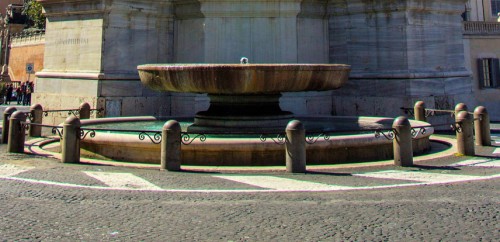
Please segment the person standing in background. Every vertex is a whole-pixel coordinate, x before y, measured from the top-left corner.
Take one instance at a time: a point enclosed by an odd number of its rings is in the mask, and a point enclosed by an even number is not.
[[[26,83],[24,83],[26,82],[22,83],[21,88],[21,95],[22,105],[25,105],[25,101],[26,87]]]
[[[33,92],[34,88],[34,86],[32,82],[27,82],[26,87],[26,97],[25,95],[26,101],[26,105],[30,106],[31,104],[31,93]]]
[[[17,103],[18,105],[22,103],[22,94],[21,87],[17,87],[16,91],[16,95]]]
[[[12,84],[9,84],[7,88],[6,97],[6,104],[9,105],[10,105],[11,100],[12,96],[13,90]]]

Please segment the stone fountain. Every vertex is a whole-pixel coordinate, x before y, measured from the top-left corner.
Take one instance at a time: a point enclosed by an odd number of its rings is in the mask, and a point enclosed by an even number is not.
[[[187,129],[191,132],[204,132],[237,133],[269,131],[282,131],[288,122],[295,117],[292,112],[281,110],[279,100],[283,92],[323,91],[337,89],[347,81],[350,67],[346,65],[334,64],[216,64],[192,64],[190,65],[142,65],[138,67],[139,74],[143,84],[152,89],[165,92],[200,93],[207,93],[210,99],[210,107],[205,111],[198,112],[195,117],[194,124]]]
[[[367,130],[390,128],[393,118],[348,116],[328,116],[332,113],[351,115],[375,113],[392,116],[409,97],[429,96],[426,87],[420,94],[414,84],[431,86],[436,98],[441,98],[444,89],[456,91],[447,87],[448,83],[456,83],[461,74],[452,71],[462,69],[458,48],[458,38],[439,37],[436,43],[436,30],[445,28],[450,33],[461,33],[461,21],[448,21],[453,13],[458,18],[464,4],[447,0],[445,4],[429,1],[425,5],[418,1],[352,1],[276,0],[254,1],[212,0],[177,0],[167,1],[121,0],[107,1],[97,4],[92,0],[67,1],[63,0],[41,0],[48,18],[44,70],[36,75],[38,87],[33,101],[49,107],[88,100],[92,106],[105,108],[106,118],[81,122],[85,126],[109,123],[113,129],[119,124],[131,125],[133,129],[150,129],[138,121],[159,122],[155,129],[159,131],[166,120],[173,119],[186,122],[183,131],[213,134],[204,142],[197,140],[182,146],[184,164],[209,165],[284,165],[284,146],[253,136],[238,136],[233,133],[282,132],[290,119],[302,120],[306,129],[325,133],[352,130]],[[389,159],[392,153],[392,141],[374,136],[372,132],[345,133],[307,145],[308,164],[327,164],[354,161]],[[160,147],[146,140],[138,140],[136,134],[97,132],[95,138],[82,140],[82,147],[89,156],[136,162],[159,163]],[[248,56],[252,63],[314,63],[310,64],[236,64],[141,65],[138,69],[141,81],[148,87],[165,93],[158,93],[145,89],[138,80],[136,66],[145,63],[232,63],[240,56]],[[429,149],[430,127],[425,134],[419,134],[414,141],[415,154]],[[352,64],[352,75],[358,79],[350,87],[331,93],[344,84],[349,74],[349,66],[324,64],[337,62]],[[409,55],[419,52],[421,46],[429,46],[425,50],[429,55]],[[197,93],[207,93],[211,105],[203,112],[207,98]],[[427,80],[437,75],[446,74],[436,82]],[[454,50],[434,57],[436,51]],[[119,117],[117,116],[154,115],[146,117]],[[412,120],[412,126],[426,125]],[[419,58],[433,55],[432,61]],[[437,82],[446,84],[435,88]],[[445,25],[436,25],[437,20]]]
[[[159,134],[164,123],[168,120],[179,120],[183,126],[182,165],[241,166],[268,166],[285,164],[284,134],[287,123],[295,118],[303,122],[306,131],[311,135],[307,147],[307,165],[384,160],[392,158],[392,141],[385,135],[378,133],[374,134],[374,130],[390,130],[394,119],[382,117],[336,116],[301,116],[281,109],[279,103],[281,94],[287,92],[322,91],[340,88],[347,80],[350,69],[348,65],[330,64],[151,64],[138,66],[139,74],[144,85],[150,88],[165,92],[209,93],[210,105],[208,109],[197,113],[195,117],[156,117],[152,116],[108,118],[81,120],[83,130],[96,129],[95,135],[81,140],[82,155],[120,161],[160,164],[160,147],[153,133]],[[426,127],[424,132],[416,132],[413,141],[413,150],[416,155],[430,149],[429,137],[433,132],[433,127]],[[411,120],[412,127],[428,126],[428,123]],[[149,140],[143,131],[139,136],[137,130],[150,130]],[[122,130],[133,130],[128,132]]]

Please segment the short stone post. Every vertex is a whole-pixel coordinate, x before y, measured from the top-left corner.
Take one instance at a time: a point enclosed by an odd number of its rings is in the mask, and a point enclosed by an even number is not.
[[[2,138],[1,142],[4,144],[6,144],[8,143],[9,125],[10,124],[9,119],[13,113],[17,111],[18,110],[14,107],[9,107],[5,109],[3,115]]]
[[[162,129],[161,155],[161,170],[176,171],[181,171],[181,126],[177,121],[173,120],[168,120],[164,125]]]
[[[456,122],[458,127],[456,129],[457,147],[457,151],[459,154],[471,156],[475,155],[474,139],[473,134],[473,125],[472,116],[466,111],[460,111],[456,117]]]
[[[287,172],[296,173],[302,173],[306,172],[306,153],[305,130],[303,124],[298,120],[293,120],[288,123],[286,130],[286,139],[285,143],[286,151],[286,168]]]
[[[425,109],[425,103],[423,101],[419,101],[415,103],[414,110],[414,114],[415,120],[422,121],[426,122]]]
[[[30,113],[32,118],[31,123],[42,124],[43,122],[43,109],[41,105],[39,104],[35,104],[30,107]],[[29,136],[32,137],[41,137],[41,135],[42,127],[40,126],[35,125],[31,125],[29,129]]]
[[[468,111],[468,108],[466,104],[462,103],[458,103],[455,107],[454,111],[455,115],[456,117],[460,111]]]
[[[413,166],[413,149],[412,142],[411,125],[408,119],[404,116],[400,116],[394,120],[392,127],[394,130],[395,135],[393,141],[394,163],[396,166],[400,166],[407,167]]]
[[[61,159],[63,163],[80,163],[80,133],[81,123],[79,118],[74,116],[69,116],[63,124],[63,133],[61,141],[62,145],[62,159]]]
[[[8,152],[13,153],[24,153],[25,133],[25,128],[22,124],[21,122],[26,122],[27,117],[25,113],[21,111],[15,111],[11,116],[9,121],[8,144]]]
[[[474,120],[475,140],[475,144],[479,146],[491,146],[491,142],[490,123],[489,115],[486,108],[483,106],[479,106],[475,108],[474,113]]]
[[[89,103],[85,102],[81,104],[79,108],[79,115],[80,119],[90,119],[90,110],[91,108]]]

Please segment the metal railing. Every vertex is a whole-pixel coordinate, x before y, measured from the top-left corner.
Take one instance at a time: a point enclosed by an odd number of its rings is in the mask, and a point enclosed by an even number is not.
[[[201,133],[195,132],[181,132],[181,143],[185,145],[191,144],[194,140],[198,139],[202,142],[205,142],[212,135],[231,137],[234,135],[255,135],[261,142],[265,142],[270,138],[274,143],[282,145],[286,143],[286,132],[274,132],[205,132]],[[376,138],[384,137],[388,140],[393,140],[396,134],[394,128],[375,128],[373,129],[361,129],[343,130],[321,131],[314,131],[316,130],[307,131],[305,135],[305,141],[309,144],[313,144],[322,138],[327,141],[336,134],[355,133],[364,133],[371,134]],[[138,130],[102,128],[89,128],[81,127],[79,136],[81,140],[85,139],[86,137],[95,138],[98,132],[100,132],[136,133],[139,140],[146,140],[146,136],[153,144],[160,144],[163,138],[161,131],[153,130]],[[437,126],[435,125],[427,125],[425,126],[416,126],[411,128],[412,137],[415,138],[420,134],[426,134],[426,128],[432,128]],[[457,123],[443,124],[449,126],[453,126]]]
[[[51,132],[53,135],[57,135],[62,140],[63,133],[64,131],[63,126],[51,125],[46,125],[37,123],[27,122],[21,122],[21,128],[27,131],[32,127],[30,126],[35,126],[39,127],[50,128],[52,129]]]
[[[455,115],[455,111],[453,110],[446,110],[434,109],[430,109],[426,108],[425,111],[425,117],[429,117],[443,115],[450,115],[450,117],[454,117]],[[414,108],[401,107],[400,109],[402,110],[404,114],[409,115],[407,116],[415,117]]]
[[[63,113],[67,112],[68,115],[80,116],[80,109],[59,109],[57,110],[43,110],[43,114],[46,118],[49,114],[50,113],[57,113],[55,112]],[[90,113],[93,114],[93,113],[97,114],[101,114],[101,112],[105,109],[99,108],[101,109],[90,109]]]

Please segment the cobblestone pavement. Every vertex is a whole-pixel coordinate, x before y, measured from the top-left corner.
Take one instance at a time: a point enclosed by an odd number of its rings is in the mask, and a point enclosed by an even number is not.
[[[57,160],[31,155],[6,153],[6,144],[0,146],[0,241],[175,241],[387,241],[499,241],[500,163],[499,138],[494,136],[495,147],[477,147],[477,157],[453,156],[429,160],[414,167],[377,166],[329,169],[301,174],[288,174],[281,171],[230,172],[169,172],[154,170],[104,166],[59,164]]]

